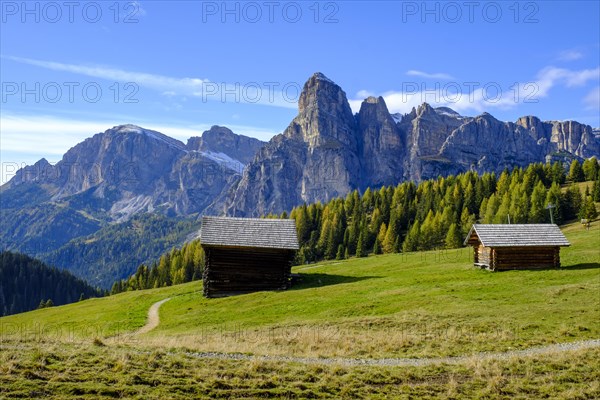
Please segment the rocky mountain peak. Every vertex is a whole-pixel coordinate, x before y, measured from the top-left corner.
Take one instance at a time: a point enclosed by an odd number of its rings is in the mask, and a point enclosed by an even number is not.
[[[223,126],[214,125],[208,130],[203,132],[201,137],[191,137],[187,143],[186,148],[191,151],[197,151],[209,156],[221,154],[226,155],[232,159],[237,160],[244,165],[250,162],[258,151],[265,143],[254,138],[236,134],[228,128]]]
[[[286,132],[286,136],[294,136],[301,132],[302,139],[313,147],[326,143],[333,139],[351,147],[356,147],[355,139],[356,123],[345,92],[335,83],[321,73],[314,73],[305,84],[299,99],[299,113]]]
[[[387,106],[383,97],[379,96],[380,97],[369,96],[362,102],[361,107],[372,107],[374,106],[379,109],[385,109],[387,112]]]
[[[309,110],[315,108],[321,109],[325,111],[331,110],[332,108],[346,105],[349,111],[350,109],[345,92],[338,85],[321,73],[317,72],[308,79],[304,85],[299,100],[299,114],[303,114]]]
[[[416,114],[418,117],[429,116],[427,115],[433,116],[437,115],[434,108],[429,105],[428,103],[424,102],[416,109]]]

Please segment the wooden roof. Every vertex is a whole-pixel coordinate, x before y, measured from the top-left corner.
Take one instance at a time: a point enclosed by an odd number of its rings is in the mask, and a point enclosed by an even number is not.
[[[200,241],[204,245],[263,248],[298,250],[299,248],[295,223],[294,219],[264,219],[242,218],[220,217],[208,217],[206,216],[202,218],[202,224],[200,234]]]
[[[537,246],[541,247],[554,246],[570,246],[570,244],[559,228],[556,224],[474,224],[465,239],[464,244],[473,244],[478,240],[486,247],[520,247]]]

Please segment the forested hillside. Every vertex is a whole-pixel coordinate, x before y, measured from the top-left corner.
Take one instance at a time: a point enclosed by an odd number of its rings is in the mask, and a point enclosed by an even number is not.
[[[323,205],[318,203],[294,208],[290,214],[296,221],[301,248],[298,254],[298,263],[312,262],[321,259],[343,259],[352,256],[362,257],[371,254],[459,247],[472,224],[478,221],[482,223],[508,223],[510,217],[510,223],[551,223],[551,217],[547,205],[552,204],[553,221],[559,224],[575,218],[596,218],[595,201],[600,201],[599,165],[594,157],[581,166],[576,160],[572,163],[568,175],[561,163],[549,164],[532,164],[525,169],[517,168],[510,172],[506,170],[498,177],[493,173],[478,174],[473,172],[423,182],[418,185],[408,182],[375,190],[368,189],[361,196],[357,190],[347,195],[345,199],[335,199]],[[576,184],[564,190],[560,188],[566,181],[579,182],[585,180],[595,181],[583,195]]]
[[[160,257],[159,261],[149,266],[143,264],[139,266],[135,274],[128,278],[115,282],[111,290],[111,294],[119,293],[124,291],[156,288],[198,280],[202,279],[202,273],[204,265],[204,252],[198,239],[187,243],[180,249],[173,248],[170,252],[166,253]]]
[[[40,261],[22,254],[5,251],[0,254],[0,316],[8,315],[27,311],[42,307],[67,304],[86,298],[103,296],[103,292],[90,286],[86,282],[75,277],[69,273],[46,265]]]
[[[149,263],[157,259],[168,250],[185,242],[186,238],[198,230],[199,224],[192,219],[172,218],[159,214],[144,213],[136,215],[129,220],[118,224],[108,225],[91,235],[75,239],[55,251],[44,254],[40,257],[44,262],[66,269],[94,285],[98,285],[104,289],[109,289],[116,280],[128,277],[140,263]]]

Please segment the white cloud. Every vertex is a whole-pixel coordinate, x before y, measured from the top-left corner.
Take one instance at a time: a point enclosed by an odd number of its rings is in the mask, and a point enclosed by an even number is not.
[[[598,86],[590,91],[584,98],[583,101],[587,110],[592,110],[599,111],[600,113],[600,86]]]
[[[494,82],[458,82],[452,81],[443,83],[427,84],[423,82],[404,82],[402,90],[383,92],[382,95],[391,113],[409,113],[413,107],[417,107],[425,102],[437,107],[442,106],[450,107],[460,113],[474,112],[479,113],[492,109],[508,109],[513,108],[523,103],[536,102],[541,98],[548,96],[551,89],[558,85],[569,88],[584,85],[591,81],[600,79],[600,68],[580,70],[576,71],[553,67],[546,67],[539,72],[534,80],[523,82],[505,88]],[[358,112],[363,99],[359,97],[351,100],[350,104],[354,112]],[[368,93],[367,91],[361,91],[357,94]],[[593,102],[592,93],[588,97],[592,98],[589,102]]]
[[[286,108],[297,108],[297,99],[302,87],[299,83],[291,82],[280,83],[266,82],[262,83],[256,82],[216,82],[200,78],[178,78],[141,72],[133,72],[105,66],[93,66],[61,63],[57,62],[10,56],[3,56],[3,58],[17,62],[35,66],[46,69],[72,73],[112,81],[118,81],[124,83],[129,82],[155,90],[168,97],[189,95],[202,98],[202,101],[213,101],[268,105]]]
[[[0,178],[0,184],[4,183],[12,177],[18,168],[34,163],[44,157],[51,162],[59,161],[64,153],[77,144],[97,133],[102,132],[113,127],[114,123],[98,120],[83,120],[62,118],[45,115],[20,115],[3,112],[0,116],[0,124],[2,128],[1,143],[1,152],[2,174]],[[215,124],[202,124],[182,126],[154,124],[146,121],[133,121],[128,122],[159,132],[185,142],[192,136],[198,136]],[[264,140],[268,140],[276,133],[270,130],[250,126],[240,125],[220,124],[226,126],[236,133]]]
[[[133,0],[135,1],[131,1],[125,6],[127,10],[133,13],[132,18],[137,18],[142,17],[147,15],[147,11],[143,8],[140,1],[137,1]]]
[[[558,56],[558,60],[565,61],[572,61],[580,59],[583,57],[583,53],[577,50],[572,49],[568,49],[570,50],[561,51]]]
[[[550,67],[546,67],[537,74],[537,78],[534,83],[538,85],[540,98],[546,96],[550,89],[557,84],[563,84],[568,87],[581,86],[591,80],[600,79],[600,68],[580,70],[581,71],[574,71],[562,68]]]
[[[406,75],[413,76],[423,77],[424,78],[431,79],[450,80],[454,79],[451,75],[444,73],[429,73],[417,70],[410,70],[406,72]]]

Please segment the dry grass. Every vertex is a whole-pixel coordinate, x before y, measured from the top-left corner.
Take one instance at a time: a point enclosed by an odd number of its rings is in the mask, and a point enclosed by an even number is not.
[[[470,360],[460,365],[435,365],[424,367],[346,367],[335,365],[307,365],[266,361],[221,360],[196,358],[181,352],[169,352],[148,348],[132,348],[124,345],[101,347],[85,344],[6,342],[0,353],[0,398],[46,398],[59,399],[74,398],[87,399],[110,398],[160,399],[215,398],[334,398],[338,399],[371,398],[423,398],[460,399],[464,398],[525,399],[543,398],[564,399],[595,399],[600,397],[600,349],[520,358],[515,357],[499,360]]]

